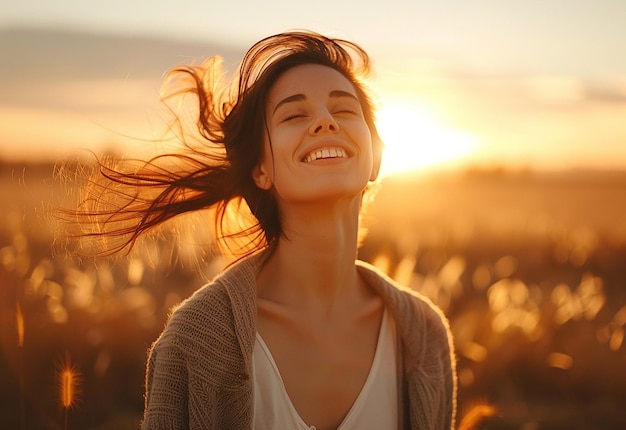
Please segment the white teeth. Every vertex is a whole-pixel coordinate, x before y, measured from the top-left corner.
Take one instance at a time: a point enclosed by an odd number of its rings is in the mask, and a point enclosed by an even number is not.
[[[326,148],[317,150],[309,154],[304,158],[304,162],[308,163],[319,159],[338,158],[346,158],[347,156],[346,152],[341,148]]]

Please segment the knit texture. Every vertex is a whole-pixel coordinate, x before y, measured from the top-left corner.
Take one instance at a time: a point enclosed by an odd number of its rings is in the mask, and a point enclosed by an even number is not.
[[[253,429],[253,382],[251,377],[252,355],[256,333],[256,276],[266,256],[264,252],[243,260],[228,269],[212,282],[197,291],[174,310],[163,332],[150,349],[146,375],[146,388],[143,430],[180,429],[200,430]],[[400,380],[403,385],[403,403],[408,413],[403,428],[418,430],[453,430],[456,411],[456,377],[452,338],[447,321],[442,312],[427,299],[415,292],[399,286],[381,272],[364,262],[356,261],[358,272],[367,284],[382,297],[395,321],[399,338],[402,367]]]

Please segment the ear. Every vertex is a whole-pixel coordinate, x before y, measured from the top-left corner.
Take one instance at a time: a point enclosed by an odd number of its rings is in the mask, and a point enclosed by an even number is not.
[[[372,142],[373,162],[371,174],[369,180],[373,182],[377,179],[379,174],[382,162],[383,143],[380,137],[377,135],[372,137]]]
[[[263,164],[259,163],[252,171],[252,177],[254,181],[258,188],[265,190],[269,190],[272,185],[271,179],[267,173]]]

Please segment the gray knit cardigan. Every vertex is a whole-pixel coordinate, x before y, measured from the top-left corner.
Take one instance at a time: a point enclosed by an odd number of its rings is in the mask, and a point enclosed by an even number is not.
[[[256,333],[256,276],[265,258],[266,252],[242,260],[231,267],[209,284],[200,289],[176,308],[163,332],[151,348],[147,365],[144,419],[142,423],[142,430],[181,429],[244,430],[253,428],[253,382],[251,376],[252,356]],[[381,296],[396,322],[399,344],[399,428],[419,430],[448,430],[454,427],[456,408],[456,376],[451,334],[446,320],[441,311],[425,298],[412,291],[397,285],[380,271],[362,261],[356,261],[358,272],[369,286]]]

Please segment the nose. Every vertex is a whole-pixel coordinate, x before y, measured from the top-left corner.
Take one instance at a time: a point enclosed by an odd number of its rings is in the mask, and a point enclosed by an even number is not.
[[[319,114],[312,123],[310,127],[310,132],[312,135],[316,135],[324,133],[335,133],[339,131],[339,127],[338,124],[333,117],[329,112],[325,112]]]

